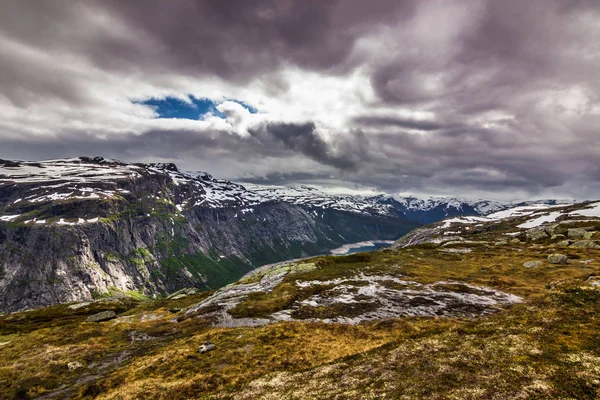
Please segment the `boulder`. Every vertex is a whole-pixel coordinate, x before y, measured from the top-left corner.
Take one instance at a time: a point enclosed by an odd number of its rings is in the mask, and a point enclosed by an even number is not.
[[[216,348],[215,344],[211,342],[206,342],[198,347],[197,352],[202,354],[207,352],[215,350]]]
[[[521,243],[520,239],[516,238],[514,238],[510,240],[509,243],[512,244],[521,244]]]
[[[526,237],[531,241],[535,241],[542,240],[548,238],[548,234],[546,233],[545,229],[541,228],[534,228],[536,229],[531,229],[526,232]]]
[[[555,253],[557,254],[552,254],[548,256],[547,261],[551,264],[566,264],[568,259],[566,255]]]
[[[597,242],[590,240],[578,240],[580,241],[576,241],[570,245],[570,247],[579,248],[586,248],[599,249],[600,247]]]
[[[545,232],[550,236],[553,236],[556,228],[558,227],[558,224],[549,224],[551,225],[546,225],[544,228]]]
[[[116,314],[114,311],[110,310],[111,311],[103,311],[99,313],[90,316],[85,320],[88,322],[100,322],[116,318]]]
[[[527,262],[526,262],[522,265],[526,268],[534,268],[539,266],[543,264],[542,263],[541,261],[529,261]]]
[[[584,239],[589,240],[593,236],[593,232],[589,232],[582,228],[570,228],[572,229],[568,229],[567,234],[568,237],[574,239]]]
[[[74,371],[78,369],[83,367],[83,365],[81,362],[75,361],[73,362],[69,362],[67,365],[68,370],[70,371]]]
[[[565,235],[561,234],[554,234],[551,236],[551,240],[564,239],[565,239]]]
[[[557,242],[556,245],[559,246],[563,246],[565,247],[570,245],[568,244],[572,243],[568,240],[562,240],[564,241]]]

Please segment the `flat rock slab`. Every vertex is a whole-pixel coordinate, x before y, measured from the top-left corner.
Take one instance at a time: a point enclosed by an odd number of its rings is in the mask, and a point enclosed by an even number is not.
[[[526,262],[522,265],[526,268],[534,268],[539,266],[543,264],[542,263],[541,261],[529,261],[527,262]]]
[[[86,318],[87,323],[88,322],[100,322],[105,321],[116,318],[116,313],[113,311],[102,311],[102,312],[92,315]]]

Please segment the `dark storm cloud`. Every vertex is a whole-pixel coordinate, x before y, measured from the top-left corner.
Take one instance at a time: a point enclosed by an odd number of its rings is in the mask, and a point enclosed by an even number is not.
[[[556,192],[582,196],[599,196],[600,100],[600,2],[579,0],[430,1],[350,0],[315,2],[300,0],[192,1],[134,1],[104,0],[81,2],[50,0],[41,2],[6,0],[0,6],[0,158],[41,158],[96,154],[132,160],[169,159],[193,167],[195,162],[222,167],[230,160],[229,177],[242,176],[260,164],[260,181],[265,175],[292,182],[309,172],[322,182],[325,175],[352,184],[372,185],[387,191],[443,192],[449,194],[489,193],[493,196],[516,191],[521,195]],[[283,104],[277,110],[305,107],[312,97],[318,102],[322,88],[316,77],[347,79],[348,85],[338,87],[340,107],[324,102],[313,117],[280,118],[271,111],[262,119],[258,100],[258,116],[245,116],[233,108],[224,111],[229,126],[168,124],[152,118],[151,111],[133,107],[130,99],[143,100],[145,96],[187,96],[186,86],[202,87],[218,81],[225,87],[221,98],[233,98],[232,88],[257,87],[257,99],[280,99]],[[308,78],[316,80],[298,100],[286,95]],[[363,80],[352,86],[357,74]]]
[[[256,138],[270,150],[272,144],[281,144],[284,148],[299,152],[312,159],[321,163],[335,167],[343,170],[356,168],[359,162],[365,158],[366,154],[363,150],[365,139],[361,132],[353,132],[346,135],[340,142],[336,143],[338,149],[327,143],[316,131],[316,127],[314,123],[310,122],[303,124],[277,123],[267,123],[257,129],[252,129],[248,132],[255,138]]]

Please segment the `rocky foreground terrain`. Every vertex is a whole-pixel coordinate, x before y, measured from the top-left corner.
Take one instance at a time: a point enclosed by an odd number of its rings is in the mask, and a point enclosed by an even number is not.
[[[87,399],[356,399],[375,398],[412,399],[596,399],[600,392],[600,201],[566,206],[530,205],[497,212],[484,217],[456,217],[415,230],[397,241],[391,249],[345,256],[323,256],[267,266],[247,274],[242,279],[219,290],[199,293],[195,288],[184,289],[157,301],[121,295],[0,316],[0,383],[2,398]]]

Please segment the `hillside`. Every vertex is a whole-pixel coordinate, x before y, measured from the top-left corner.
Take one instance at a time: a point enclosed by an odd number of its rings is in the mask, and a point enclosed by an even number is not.
[[[211,293],[180,292],[168,299],[152,301],[123,297],[57,306],[4,316],[0,321],[0,382],[7,398],[273,399],[430,398],[434,399],[531,398],[595,399],[600,395],[600,348],[598,343],[600,292],[600,202],[560,206],[526,206],[481,217],[454,218],[416,230],[398,241],[393,249],[335,257],[323,256],[301,261],[275,264],[252,272],[239,281]],[[111,310],[117,314],[102,322],[85,322],[89,315]]]

